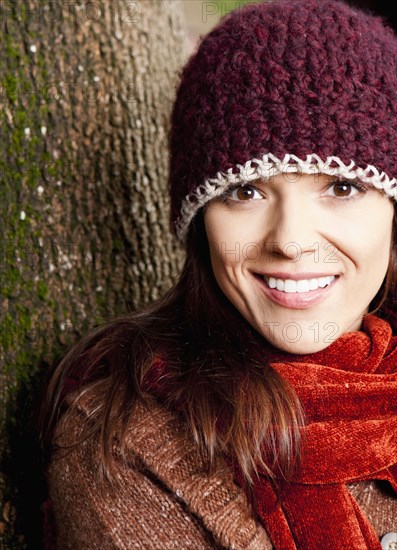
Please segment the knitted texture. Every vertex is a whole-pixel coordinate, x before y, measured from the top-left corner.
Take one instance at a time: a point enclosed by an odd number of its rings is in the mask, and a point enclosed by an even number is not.
[[[231,472],[223,471],[208,475],[195,444],[180,415],[151,399],[145,407],[140,403],[134,414],[128,434],[127,448],[128,466],[117,460],[117,478],[123,482],[121,488],[113,492],[98,476],[98,439],[80,445],[72,452],[66,450],[54,455],[47,475],[51,500],[46,501],[42,509],[47,517],[45,550],[73,548],[80,549],[143,549],[160,550],[186,548],[205,550],[223,549],[268,550],[274,548],[260,524],[252,515],[242,489],[234,484]],[[396,529],[397,500],[379,489],[374,482],[367,481],[348,485],[350,492],[371,522],[379,537]],[[86,393],[67,420],[63,416],[57,426],[58,444],[67,446],[75,442],[93,411]]]
[[[194,440],[180,416],[168,410],[148,396],[147,403],[138,402],[126,438],[127,465],[122,463],[118,437],[112,451],[116,459],[116,475],[121,484],[115,489],[98,477],[99,451],[98,438],[86,441],[71,451],[67,449],[54,453],[47,474],[50,498],[43,508],[48,516],[47,529],[52,524],[52,533],[47,533],[46,541],[54,541],[45,550],[73,548],[79,549],[120,550],[140,549],[161,550],[189,549],[218,550],[270,550],[272,545],[262,525],[254,519],[244,491],[233,482],[232,472],[222,462],[212,475],[207,474],[208,465],[199,454]],[[72,409],[68,418],[62,417],[57,426],[57,443],[65,447],[71,445],[81,436],[85,423],[94,411],[87,392]],[[73,402],[70,394],[66,402]]]
[[[378,537],[369,520],[348,491],[346,483],[361,480],[387,480],[397,495],[397,336],[393,336],[390,324],[372,314],[364,317],[362,330],[346,333],[319,353],[296,356],[273,349],[269,351],[272,367],[293,385],[304,407],[307,422],[303,429],[302,464],[291,483],[281,482],[278,495],[263,471],[255,481],[255,506],[276,548],[282,550],[331,548],[335,550],[355,549],[376,550],[381,548]],[[242,482],[242,476],[237,467],[236,478]],[[394,516],[394,531],[397,527],[397,517]]]
[[[367,314],[363,320],[362,330],[346,333],[323,350],[315,353],[295,355],[280,350],[268,343],[263,347],[263,356],[295,389],[304,407],[306,420],[302,433],[302,463],[290,483],[279,478],[279,492],[275,489],[264,471],[255,480],[252,504],[268,533],[276,550],[316,550],[320,548],[336,550],[354,549],[380,550],[379,534],[373,512],[364,506],[360,494],[352,484],[359,481],[382,480],[389,482],[391,509],[383,502],[378,504],[378,512],[389,517],[386,529],[395,532],[397,528],[397,412],[397,338],[388,322],[372,314]],[[167,362],[159,361],[146,376],[144,387],[165,400],[168,392]],[[235,481],[244,487],[243,477],[236,460],[231,455],[228,460],[235,471]]]
[[[185,240],[189,224],[200,207],[233,184],[251,181],[260,177],[267,178],[283,172],[322,173],[360,180],[381,189],[389,196],[397,200],[397,150],[394,145],[397,141],[397,39],[392,30],[385,25],[381,18],[334,0],[285,0],[244,6],[230,13],[202,41],[183,69],[172,113],[170,136],[170,164],[171,226],[181,241]]]

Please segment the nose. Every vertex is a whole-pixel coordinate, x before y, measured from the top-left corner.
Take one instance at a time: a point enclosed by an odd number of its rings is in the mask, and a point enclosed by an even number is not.
[[[267,240],[266,247],[270,253],[293,260],[300,257],[303,254],[311,254],[315,253],[316,247],[316,238],[318,241],[318,227],[316,227],[320,220],[315,215],[309,200],[298,188],[300,182],[295,182],[295,188],[277,199],[274,204],[270,215],[269,224],[270,230],[267,234]]]

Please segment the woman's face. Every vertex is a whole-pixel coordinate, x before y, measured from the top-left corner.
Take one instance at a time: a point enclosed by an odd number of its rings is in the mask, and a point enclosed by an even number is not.
[[[363,316],[381,286],[387,272],[392,236],[393,201],[381,192],[365,184],[339,180],[335,177],[322,174],[305,175],[289,173],[230,189],[220,198],[212,199],[204,208],[204,221],[209,244],[212,268],[219,287],[250,324],[271,343],[284,351],[300,354],[320,351],[346,332],[360,330]],[[320,281],[319,277],[332,277]]]

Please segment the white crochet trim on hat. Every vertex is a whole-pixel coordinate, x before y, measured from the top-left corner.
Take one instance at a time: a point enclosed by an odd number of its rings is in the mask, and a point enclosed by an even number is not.
[[[357,167],[353,159],[347,167],[338,157],[330,156],[324,161],[316,154],[307,155],[305,161],[292,154],[286,154],[282,160],[269,153],[264,155],[261,159],[254,159],[247,161],[244,165],[236,164],[237,173],[233,173],[233,168],[229,168],[227,172],[218,172],[216,177],[206,179],[204,184],[198,186],[194,192],[186,196],[182,203],[180,216],[177,223],[176,228],[178,238],[183,244],[187,235],[187,230],[191,221],[199,209],[210,200],[219,196],[231,185],[250,181],[260,178],[269,178],[278,174],[298,172],[307,174],[324,173],[322,174],[341,176],[347,179],[357,179],[364,183],[368,183],[379,189],[384,191],[386,195],[397,200],[397,179],[390,177],[373,166],[369,165],[364,169]]]

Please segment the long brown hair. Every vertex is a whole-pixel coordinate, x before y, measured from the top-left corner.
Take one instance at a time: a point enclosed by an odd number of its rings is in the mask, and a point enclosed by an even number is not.
[[[187,243],[187,256],[179,280],[163,297],[140,311],[119,316],[96,328],[74,345],[48,376],[38,422],[39,434],[47,459],[57,446],[53,439],[55,426],[62,410],[62,390],[67,379],[77,369],[81,378],[79,396],[88,391],[96,396],[94,429],[87,430],[85,438],[99,433],[101,456],[100,473],[113,483],[114,464],[111,450],[113,436],[117,428],[121,429],[121,452],[124,459],[124,437],[137,400],[146,398],[141,384],[156,355],[164,356],[167,366],[168,386],[167,404],[181,403],[188,424],[200,450],[207,456],[211,466],[215,457],[225,453],[235,456],[249,486],[259,466],[274,478],[275,474],[290,478],[300,458],[300,428],[305,421],[299,400],[292,387],[263,360],[264,339],[243,317],[224,295],[217,284],[212,271],[202,212],[198,212],[191,225]],[[396,303],[397,257],[397,211],[395,207],[393,223],[393,239],[388,271],[382,286],[368,308],[387,320]]]

